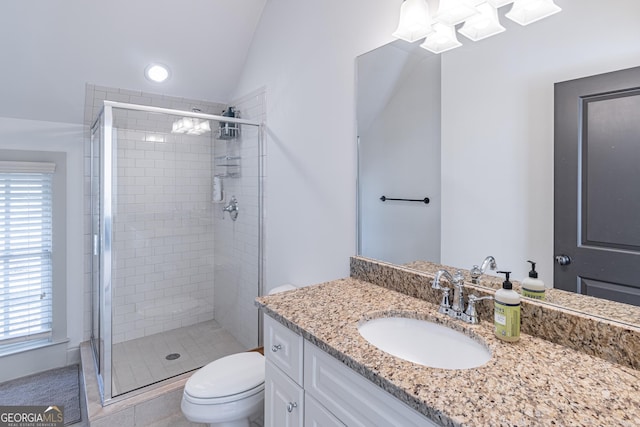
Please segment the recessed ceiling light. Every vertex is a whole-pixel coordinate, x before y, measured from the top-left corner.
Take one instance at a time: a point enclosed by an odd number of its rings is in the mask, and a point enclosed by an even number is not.
[[[150,80],[154,82],[159,83],[164,82],[169,76],[169,72],[168,68],[164,65],[158,64],[151,64],[145,68],[145,76]]]

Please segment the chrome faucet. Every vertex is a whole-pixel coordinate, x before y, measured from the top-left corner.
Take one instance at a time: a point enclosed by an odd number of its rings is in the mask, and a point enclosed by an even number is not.
[[[482,263],[479,268],[478,265],[474,265],[470,271],[471,279],[472,284],[480,284],[479,277],[486,273],[484,272],[489,268],[492,270],[496,270],[497,266],[495,258],[492,256],[487,256]]]
[[[464,277],[459,269],[453,276],[446,270],[442,269],[437,272],[432,284],[432,289],[440,289],[444,292],[441,304],[439,310],[440,313],[447,314],[455,318],[461,318],[464,311]],[[444,276],[454,289],[453,303],[449,305],[449,296],[450,288],[446,288],[441,286],[440,282],[443,276]]]
[[[475,295],[470,295],[469,298],[467,309],[464,308],[464,277],[460,269],[453,275],[446,270],[442,269],[438,270],[432,283],[432,288],[444,291],[438,312],[444,314],[468,323],[475,324],[479,322],[475,306],[476,302],[483,300],[493,299],[492,296],[479,297]],[[441,285],[441,281],[443,277],[454,287],[454,291],[453,304],[450,304],[449,296],[450,288]]]

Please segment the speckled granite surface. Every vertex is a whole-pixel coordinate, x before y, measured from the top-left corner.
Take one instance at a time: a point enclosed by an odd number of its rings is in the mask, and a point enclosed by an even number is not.
[[[266,313],[295,331],[396,397],[430,418],[446,426],[640,426],[640,371],[625,367],[525,334],[514,344],[503,343],[494,337],[491,322],[471,326],[439,314],[435,305],[420,299],[357,279],[349,278],[256,299]],[[493,353],[492,360],[482,367],[466,370],[447,370],[431,368],[405,361],[378,350],[359,335],[357,328],[359,321],[386,315],[400,315],[423,318],[446,324],[484,342]]]
[[[557,306],[528,299],[523,299],[521,304],[522,332],[625,366],[640,369],[640,327],[625,324]],[[413,269],[359,257],[351,257],[351,277],[359,279],[437,304],[440,299],[440,292],[431,289],[430,284],[434,274],[425,271],[437,271],[439,265],[429,263],[422,273]],[[480,319],[492,322],[493,304],[485,302],[478,305],[477,309]],[[467,294],[471,293],[481,296],[494,294],[492,290],[484,286],[465,285]]]

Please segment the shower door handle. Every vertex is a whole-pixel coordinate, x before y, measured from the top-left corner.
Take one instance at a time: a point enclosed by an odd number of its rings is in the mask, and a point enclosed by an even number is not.
[[[93,237],[93,255],[96,256],[98,255],[99,245],[99,239],[97,234],[94,234]]]

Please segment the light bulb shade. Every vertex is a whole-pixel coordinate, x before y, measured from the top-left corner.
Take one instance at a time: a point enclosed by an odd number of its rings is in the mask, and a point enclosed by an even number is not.
[[[467,20],[459,31],[463,35],[473,41],[478,41],[505,31],[505,29],[499,22],[498,16],[496,8],[487,3],[485,3],[478,6],[479,14],[473,16]]]
[[[184,117],[173,122],[172,129],[172,133],[186,134],[193,135],[201,135],[207,132],[211,132],[210,124],[208,120],[204,120],[195,118]]]
[[[196,118],[196,123],[192,132],[192,134],[199,135],[206,133],[211,131],[210,125],[208,120],[197,120]]]
[[[396,30],[392,35],[397,38],[410,42],[414,42],[425,37],[432,32],[431,23],[431,18],[429,12],[429,8],[426,0],[405,0],[401,6],[399,24]]]
[[[477,1],[473,0],[440,0],[440,3],[437,16],[436,17],[437,21],[447,25],[454,26],[479,13],[476,7]]]
[[[185,133],[190,129],[192,128],[192,123],[190,118],[185,117],[177,120],[173,123],[172,128],[172,133]]]
[[[419,46],[423,48],[437,54],[453,49],[462,45],[457,38],[454,27],[440,23],[435,23],[433,27],[434,32],[427,36],[426,40]]]
[[[562,9],[555,4],[553,0],[515,0],[515,1],[511,9],[505,16],[521,25],[527,25],[552,15],[561,11]]]
[[[513,0],[486,0],[489,4],[496,8],[499,8],[512,3],[515,1]]]

